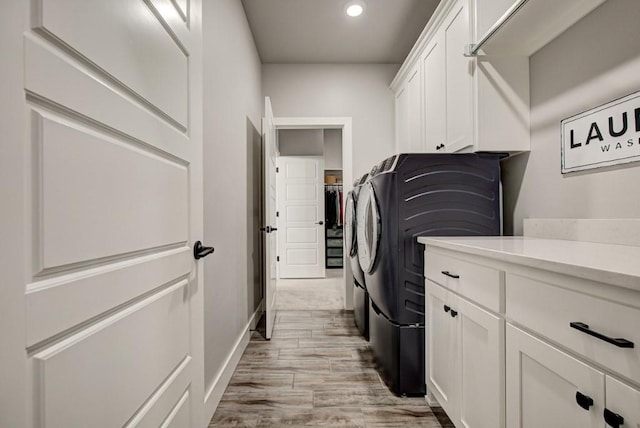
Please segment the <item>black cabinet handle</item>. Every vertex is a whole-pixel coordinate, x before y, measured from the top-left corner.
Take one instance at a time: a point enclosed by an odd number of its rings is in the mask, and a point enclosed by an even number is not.
[[[604,414],[604,419],[606,423],[610,426],[614,428],[618,428],[622,425],[624,424],[624,419],[621,415],[617,414],[606,408],[605,407]]]
[[[621,338],[611,338],[595,331],[591,330],[587,324],[580,322],[570,322],[570,327],[609,343],[621,348],[634,348],[634,343],[625,339]]]
[[[450,306],[446,305],[444,305],[444,310],[445,312],[449,312],[451,310]]]
[[[441,273],[446,276],[451,277],[449,278],[459,279],[460,277],[459,275],[453,274],[452,274],[448,271],[442,271]]]
[[[452,309],[450,312],[451,317],[455,318],[458,314],[458,312]]]
[[[577,392],[576,393],[576,403],[581,407],[586,410],[589,410],[589,407],[593,406],[593,398],[583,394],[579,391]]]
[[[576,401],[578,405],[582,408],[586,410],[587,410],[591,409],[589,408],[594,405],[594,402],[592,398],[587,396],[583,394],[578,391],[577,393],[576,391]]]
[[[196,260],[198,260],[211,254],[216,250],[212,247],[206,247],[202,245],[201,241],[197,241],[194,245],[193,253]]]

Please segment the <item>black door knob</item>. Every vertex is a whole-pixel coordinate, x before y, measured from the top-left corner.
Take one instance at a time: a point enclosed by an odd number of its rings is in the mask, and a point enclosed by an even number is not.
[[[324,225],[324,222],[322,221],[317,222],[318,225]]]
[[[198,260],[211,254],[216,250],[212,247],[206,247],[202,245],[201,241],[197,241],[194,245],[193,253],[196,260]]]

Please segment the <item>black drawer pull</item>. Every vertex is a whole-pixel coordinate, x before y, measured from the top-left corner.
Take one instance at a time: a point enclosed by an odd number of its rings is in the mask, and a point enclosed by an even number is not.
[[[604,419],[606,423],[610,426],[614,428],[618,428],[624,424],[624,418],[620,415],[611,411],[610,410],[605,408],[604,413]]]
[[[458,314],[458,312],[452,309],[450,312],[451,317],[455,318]]]
[[[591,330],[587,324],[580,322],[571,322],[569,326],[589,335],[621,348],[634,348],[634,343],[625,339],[621,338],[611,338],[595,331]]]
[[[594,405],[593,399],[583,394],[578,391],[577,393],[576,391],[576,401],[578,405],[582,408],[586,410],[587,410],[591,409],[589,408]]]
[[[445,312],[449,312],[451,310],[450,306],[446,305],[444,305],[444,310]]]
[[[452,274],[448,271],[442,271],[441,273],[446,276],[451,277],[449,278],[459,279],[460,277],[459,275],[453,274]]]

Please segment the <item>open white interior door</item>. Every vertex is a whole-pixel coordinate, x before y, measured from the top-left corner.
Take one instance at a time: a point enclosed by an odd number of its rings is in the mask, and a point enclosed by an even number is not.
[[[271,339],[276,318],[277,280],[277,243],[276,212],[277,208],[276,201],[276,177],[277,137],[273,113],[269,97],[265,97],[265,116],[263,120],[263,140],[264,154],[263,158],[264,208],[263,246],[263,260],[266,303],[265,313],[266,323],[266,338]]]
[[[203,427],[203,415],[203,319],[202,280],[191,244],[202,236],[202,126],[201,1],[128,1],[9,1],[0,5],[0,50],[3,54],[0,88],[3,98],[0,122],[0,201],[0,260],[0,427]]]
[[[324,158],[320,156],[282,156],[278,158],[279,172],[277,176],[278,200],[278,216],[279,242],[278,251],[280,256],[279,269],[279,278],[325,278],[325,246],[324,235],[325,231],[324,220],[325,215],[324,204]]]

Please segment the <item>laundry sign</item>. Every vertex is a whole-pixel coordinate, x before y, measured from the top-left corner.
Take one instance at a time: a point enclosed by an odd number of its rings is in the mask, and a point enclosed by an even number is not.
[[[562,134],[562,174],[589,169],[626,163],[640,161],[640,91],[622,98],[566,119],[561,122]]]

